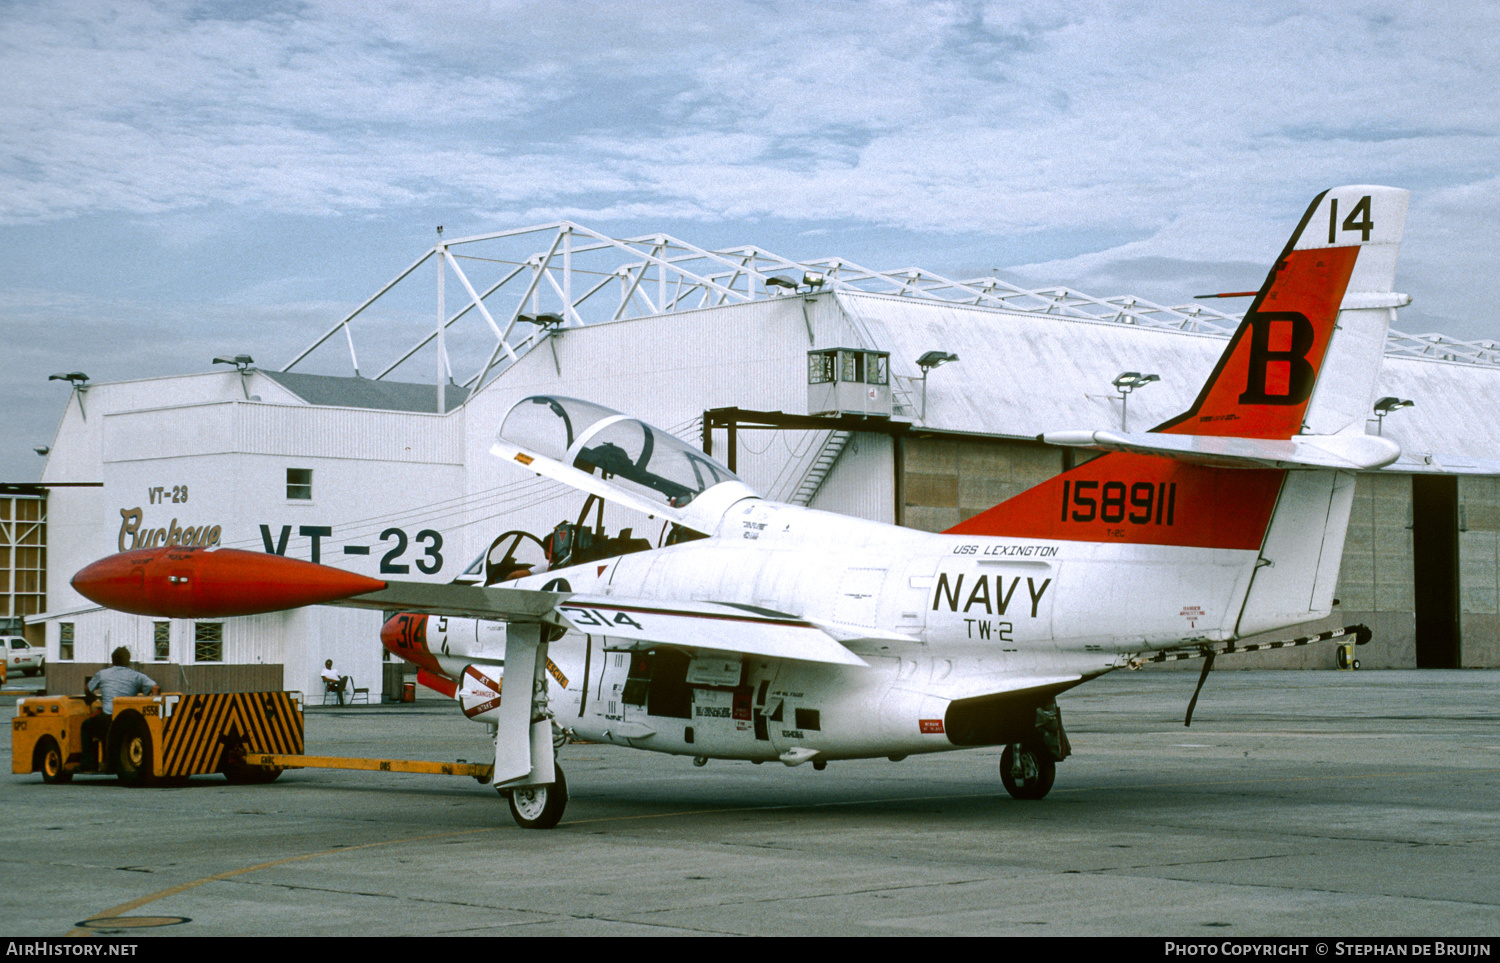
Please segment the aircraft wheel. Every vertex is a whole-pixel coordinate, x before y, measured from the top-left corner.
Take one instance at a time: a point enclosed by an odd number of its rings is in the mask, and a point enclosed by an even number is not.
[[[47,735],[37,743],[34,768],[41,771],[45,784],[64,784],[71,781],[73,773],[65,769],[60,748],[55,739]]]
[[[555,783],[521,788],[506,791],[512,815],[518,825],[528,829],[549,829],[555,827],[560,820],[568,799],[567,786],[562,768],[555,765]]]
[[[1007,745],[1001,757],[1000,770],[1002,781],[1008,793],[1014,798],[1020,800],[1040,800],[1048,794],[1055,780],[1056,765],[1050,754],[1042,750],[1019,744]]]
[[[122,783],[133,786],[147,786],[154,783],[151,738],[145,721],[136,716],[132,715],[114,723],[115,731],[110,734],[114,748],[113,758],[115,771]]]

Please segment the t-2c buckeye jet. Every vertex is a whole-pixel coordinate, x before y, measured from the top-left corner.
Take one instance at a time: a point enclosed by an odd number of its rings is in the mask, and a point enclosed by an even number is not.
[[[495,732],[494,783],[523,827],[550,828],[561,818],[568,792],[555,756],[555,729],[584,739],[697,758],[813,763],[1003,745],[1001,780],[1016,798],[1041,799],[1069,751],[1055,699],[1059,693],[1113,670],[1181,652],[1206,656],[1248,648],[1235,640],[1330,615],[1357,473],[1395,462],[1399,446],[1366,432],[1390,319],[1406,297],[1391,292],[1409,193],[1388,187],[1350,186],[1328,191],[1313,200],[1190,410],[1146,432],[1062,430],[1041,436],[1047,443],[1106,452],[938,535],[764,500],[710,456],[644,422],[581,400],[546,396],[525,398],[508,412],[491,451],[506,463],[671,522],[673,534],[661,548],[627,538],[587,540],[588,528],[562,526],[548,541],[550,564],[544,572],[519,566],[498,539],[480,584],[389,582],[265,553],[173,547],[123,553],[85,567],[72,583],[83,595],[115,609],[162,617],[223,617],[323,603],[400,611],[382,631],[383,643]],[[512,692],[500,699],[501,665]]]

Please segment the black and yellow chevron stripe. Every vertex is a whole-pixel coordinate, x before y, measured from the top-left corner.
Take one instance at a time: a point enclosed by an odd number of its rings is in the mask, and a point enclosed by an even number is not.
[[[218,772],[228,744],[238,744],[247,752],[273,753],[297,755],[304,752],[303,718],[299,709],[286,692],[257,692],[253,693],[191,694],[183,696],[163,725],[159,774],[166,777]]]

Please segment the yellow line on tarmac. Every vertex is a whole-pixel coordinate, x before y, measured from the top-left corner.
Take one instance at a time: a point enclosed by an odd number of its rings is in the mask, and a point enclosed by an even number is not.
[[[566,821],[560,825],[570,826],[691,816],[799,809],[813,809],[986,798],[1006,798],[1003,793],[983,792],[780,804],[745,807],[712,808],[590,818]],[[209,883],[295,862],[371,848],[458,836],[496,832],[494,827],[448,832],[343,847],[289,857],[216,874],[166,889],[96,913],[83,922],[118,916],[151,903]],[[1436,775],[1490,774],[1500,770],[1492,768],[1371,773],[1340,776],[1321,776],[1268,778],[1252,777],[1222,780],[1111,786],[1085,786],[1054,790],[1058,795],[1105,791],[1186,788],[1199,789],[1249,783],[1260,785],[1297,782],[1348,781],[1387,778],[1429,777]],[[65,936],[97,936],[101,931],[79,926]]]
[[[448,837],[494,832],[494,828],[479,829],[432,834],[343,847],[289,857],[216,874],[166,889],[96,913],[82,922],[119,916],[148,904],[186,891],[210,882],[219,881],[285,864],[364,849],[404,843],[412,843]],[[100,931],[80,925],[67,933],[66,936],[98,936]]]

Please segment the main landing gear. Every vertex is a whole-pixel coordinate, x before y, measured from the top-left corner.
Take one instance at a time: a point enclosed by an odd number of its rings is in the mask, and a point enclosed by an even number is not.
[[[1030,745],[1017,743],[1008,745],[1002,753],[1000,768],[1001,779],[1008,793],[1014,798],[1020,800],[1039,800],[1046,796],[1053,784],[1056,772],[1056,764],[1050,753]]]
[[[507,790],[497,788],[497,792],[507,797],[512,815],[518,825],[528,829],[549,829],[555,827],[561,819],[568,800],[567,784],[562,768],[554,763],[555,779],[553,783]]]
[[[1055,780],[1056,763],[1066,758],[1072,751],[1062,727],[1059,707],[1054,702],[1035,710],[1034,728],[1022,741],[1008,744],[1001,755],[1000,772],[1003,785],[1009,794],[1017,800],[1040,800],[1048,794]]]

